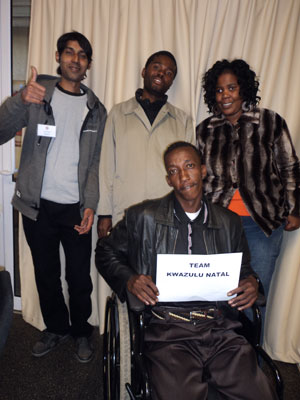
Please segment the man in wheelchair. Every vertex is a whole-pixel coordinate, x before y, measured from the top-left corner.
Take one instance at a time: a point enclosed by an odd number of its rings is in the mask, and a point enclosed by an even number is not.
[[[174,190],[163,198],[147,201],[130,207],[125,213],[123,220],[119,222],[108,237],[98,241],[96,251],[96,266],[100,273],[123,302],[126,296],[126,288],[148,307],[151,316],[145,332],[145,353],[151,383],[153,400],[187,399],[191,400],[207,399],[208,381],[217,388],[221,398],[240,400],[266,400],[277,399],[275,392],[258,365],[254,350],[243,336],[238,335],[235,331],[241,325],[237,318],[238,311],[251,307],[257,298],[258,286],[255,274],[251,268],[249,251],[240,220],[237,215],[226,209],[210,203],[202,194],[202,180],[206,173],[206,168],[201,163],[201,156],[195,146],[185,142],[176,142],[168,147],[164,154],[164,160],[167,173],[167,182]],[[243,252],[239,285],[228,293],[228,296],[237,295],[228,301],[218,302],[206,302],[158,303],[159,290],[156,285],[156,266],[158,254],[218,254]]]

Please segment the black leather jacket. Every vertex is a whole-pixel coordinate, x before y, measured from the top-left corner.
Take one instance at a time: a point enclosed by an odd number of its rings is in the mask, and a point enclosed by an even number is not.
[[[107,238],[98,240],[95,259],[97,269],[109,285],[117,294],[121,301],[125,300],[126,283],[131,276],[137,274],[151,275],[154,282],[156,273],[156,254],[174,254],[178,231],[174,224],[174,194],[172,192],[166,196],[159,199],[145,201],[129,208],[125,213],[123,220],[118,223]],[[250,275],[255,275],[250,265],[250,254],[239,216],[228,210],[205,200],[208,208],[208,218],[203,231],[203,238],[207,254],[238,252],[243,252],[240,280]]]

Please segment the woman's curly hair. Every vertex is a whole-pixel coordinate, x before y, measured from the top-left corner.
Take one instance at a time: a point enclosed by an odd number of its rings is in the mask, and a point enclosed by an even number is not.
[[[245,103],[246,109],[252,105],[255,106],[260,101],[260,97],[257,95],[259,84],[255,72],[251,70],[248,64],[243,59],[236,59],[230,62],[224,58],[222,61],[217,61],[204,75],[202,81],[204,92],[204,99],[210,112],[213,112],[216,104],[216,87],[219,76],[227,72],[233,73],[237,78],[238,83],[240,86],[240,95]]]

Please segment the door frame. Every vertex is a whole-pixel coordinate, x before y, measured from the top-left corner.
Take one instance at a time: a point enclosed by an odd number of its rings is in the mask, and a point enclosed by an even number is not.
[[[13,208],[11,204],[11,200],[14,192],[15,184],[13,180],[13,174],[15,170],[15,143],[13,139],[0,147],[0,265],[4,266],[6,270],[10,272],[13,291],[14,294],[14,250],[13,227]],[[11,0],[1,0],[0,3],[0,102],[2,103],[5,98],[11,95],[12,86],[11,81]],[[21,298],[14,295],[14,310],[21,310]]]

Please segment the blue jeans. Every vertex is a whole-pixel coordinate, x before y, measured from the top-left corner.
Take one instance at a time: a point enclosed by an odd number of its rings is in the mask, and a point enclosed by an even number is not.
[[[267,300],[271,281],[278,255],[279,255],[283,236],[283,232],[284,224],[272,232],[271,236],[267,237],[258,225],[253,220],[251,217],[241,217],[245,233],[248,243],[251,255],[251,265],[253,269],[258,275],[263,286],[266,300]],[[266,307],[261,307],[262,317],[262,328],[264,324]]]

